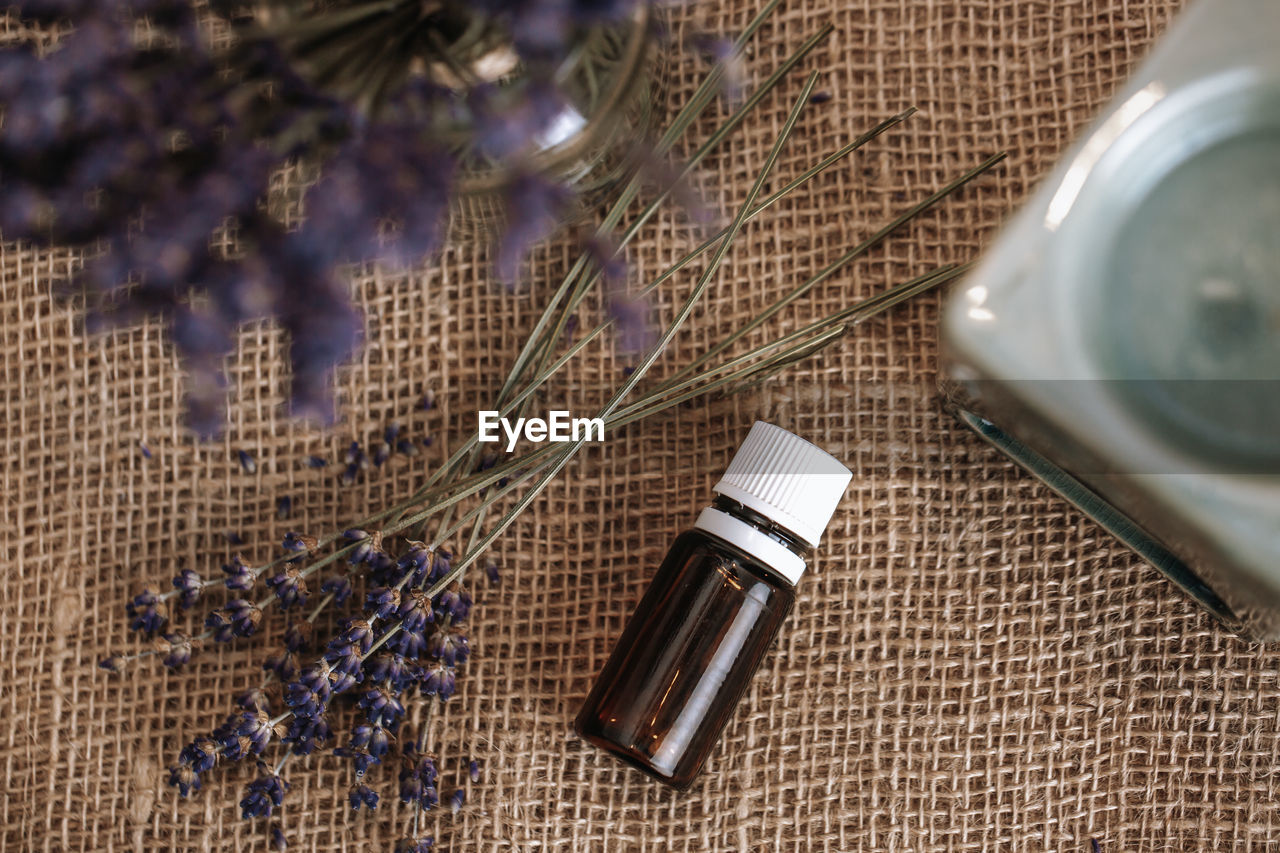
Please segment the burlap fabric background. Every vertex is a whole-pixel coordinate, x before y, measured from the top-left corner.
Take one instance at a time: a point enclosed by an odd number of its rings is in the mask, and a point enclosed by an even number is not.
[[[1087,851],[1096,838],[1104,851],[1276,849],[1280,689],[1275,656],[1223,633],[1146,565],[950,420],[935,399],[938,297],[918,300],[755,395],[695,405],[617,433],[575,462],[500,544],[501,586],[476,585],[479,604],[461,694],[431,726],[451,791],[459,758],[478,757],[485,769],[459,816],[440,815],[434,834],[446,850]],[[364,356],[341,378],[345,421],[330,435],[288,423],[279,413],[282,341],[273,328],[247,330],[231,369],[239,390],[227,438],[195,447],[180,429],[180,376],[156,324],[92,340],[77,333],[74,313],[49,295],[70,255],[0,249],[4,524],[0,591],[1,847],[6,851],[265,850],[263,825],[240,822],[235,805],[250,769],[225,772],[187,802],[160,781],[182,742],[218,722],[267,651],[259,641],[206,653],[180,675],[144,667],[114,678],[94,667],[107,650],[137,648],[125,629],[124,602],[144,585],[162,583],[183,565],[216,572],[235,530],[259,558],[289,529],[323,530],[407,491],[442,453],[396,462],[351,488],[300,464],[309,452],[335,457],[350,439],[373,440],[393,417],[440,445],[475,428],[474,413],[504,372],[566,255],[555,247],[536,256],[530,285],[513,293],[489,283],[482,252],[460,247],[411,276],[370,272],[357,280],[372,332]],[[921,114],[751,228],[664,366],[683,362],[902,207],[997,149],[1012,152],[1001,170],[825,286],[772,329],[784,328],[937,263],[972,259],[1164,28],[1178,4],[1164,0],[795,0],[760,34],[748,70],[757,76],[826,20],[838,29],[808,62],[834,100],[810,112],[778,169],[786,177],[876,120],[914,103]],[[571,718],[671,537],[691,521],[735,446],[758,416],[794,429],[848,460],[856,477],[782,637],[704,776],[688,794],[674,795],[584,746],[570,733]],[[295,786],[281,815],[296,850],[385,850],[400,833],[401,811],[350,818],[342,801],[350,770],[330,756],[287,771]],[[703,170],[709,196],[727,206],[741,198],[804,74],[799,72]],[[565,378],[548,402],[580,406],[617,378],[624,362],[601,349]],[[631,254],[636,279],[654,273],[690,245],[681,230],[653,227]],[[706,0],[680,16],[681,26],[732,33],[755,9],[751,0]],[[235,448],[252,449],[261,469],[249,476],[233,460]],[[691,284],[685,277],[658,300],[665,314]],[[678,66],[669,97],[674,104],[693,84]],[[286,493],[296,502],[293,519],[276,519],[275,500]],[[426,388],[439,395],[436,413],[413,412]],[[372,774],[388,790],[392,772]]]

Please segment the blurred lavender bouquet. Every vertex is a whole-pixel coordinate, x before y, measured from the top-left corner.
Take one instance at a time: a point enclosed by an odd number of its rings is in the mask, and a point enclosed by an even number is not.
[[[652,0],[264,0],[255,4],[174,0],[30,0],[9,6],[24,38],[0,50],[0,234],[4,239],[84,248],[85,261],[73,284],[84,295],[89,328],[163,314],[186,369],[189,424],[202,435],[216,434],[225,419],[226,391],[222,365],[240,323],[272,317],[289,333],[293,411],[303,417],[332,420],[332,371],[358,347],[362,320],[350,301],[343,266],[373,258],[402,267],[418,261],[439,246],[451,208],[519,210],[502,229],[495,265],[500,278],[511,280],[527,247],[554,229],[572,195],[607,184],[619,163],[595,168],[619,139],[643,74]],[[299,165],[309,176],[299,223],[281,212],[280,169]]]

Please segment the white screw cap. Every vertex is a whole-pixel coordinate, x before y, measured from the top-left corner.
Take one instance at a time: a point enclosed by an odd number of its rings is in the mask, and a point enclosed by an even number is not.
[[[757,420],[713,490],[763,515],[795,534],[812,547],[817,545],[852,477],[851,471],[837,459],[818,447],[779,427]]]

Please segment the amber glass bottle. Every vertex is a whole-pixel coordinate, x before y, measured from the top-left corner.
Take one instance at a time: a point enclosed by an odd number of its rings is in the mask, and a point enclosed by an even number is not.
[[[683,789],[690,785],[711,753],[794,601],[794,586],[852,475],[837,459],[779,427],[757,421],[715,490],[719,496],[675,542],[632,616],[576,720],[575,729],[586,740],[670,785]]]

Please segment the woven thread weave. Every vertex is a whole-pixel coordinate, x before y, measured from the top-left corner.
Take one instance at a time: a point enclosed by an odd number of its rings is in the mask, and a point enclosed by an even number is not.
[[[915,300],[751,395],[697,403],[614,433],[582,454],[500,542],[501,586],[475,582],[474,651],[456,698],[430,725],[451,790],[459,758],[478,758],[484,770],[459,816],[434,815],[437,844],[450,851],[1090,851],[1160,851],[1280,849],[1280,681],[1275,655],[1224,633],[1149,567],[949,418],[936,399],[938,297]],[[372,332],[362,357],[340,377],[345,421],[325,435],[281,416],[283,339],[273,326],[246,329],[230,368],[237,398],[226,438],[197,447],[181,430],[181,374],[155,322],[95,338],[80,333],[74,309],[50,294],[76,260],[69,252],[0,247],[0,477],[5,521],[0,527],[0,851],[265,851],[265,827],[240,821],[236,805],[251,768],[216,775],[188,802],[161,783],[184,740],[218,723],[268,652],[258,640],[204,653],[176,675],[145,666],[122,678],[95,669],[108,650],[137,648],[122,611],[129,596],[187,566],[209,572],[227,557],[226,530],[246,538],[245,557],[262,558],[288,529],[325,530],[410,491],[495,390],[570,253],[559,243],[533,256],[528,285],[511,292],[489,281],[485,250],[460,245],[409,275],[370,270],[354,281]],[[938,264],[972,259],[1170,22],[1174,0],[788,0],[755,42],[746,69],[754,80],[828,20],[836,32],[701,170],[709,200],[728,209],[742,199],[809,68],[833,99],[808,111],[776,171],[782,182],[854,134],[913,103],[922,112],[751,225],[659,369],[686,362],[909,204],[998,149],[1011,152],[1001,169],[902,232],[752,336],[756,342]],[[781,636],[700,782],[677,796],[575,740],[569,722],[671,539],[709,499],[711,485],[756,418],[796,431],[843,459],[855,474]],[[402,810],[350,817],[343,801],[351,770],[336,758],[289,769],[293,786],[281,815],[295,851],[386,850],[403,831]],[[396,417],[415,435],[435,435],[436,449],[345,489],[300,462],[309,453],[335,458],[350,439],[372,440]],[[628,362],[601,347],[569,371],[553,392],[575,411],[602,397]],[[683,254],[694,239],[676,218],[648,227],[629,258],[635,281],[647,279]],[[673,32],[735,33],[756,10],[754,1],[707,0],[677,13]],[[671,69],[668,105],[689,94],[700,71],[696,60]],[[684,276],[657,296],[655,310],[667,317],[692,283]],[[253,450],[259,470],[250,476],[234,460],[237,448]],[[414,412],[426,388],[438,394],[436,412]],[[276,498],[293,497],[294,518],[276,519]],[[390,790],[394,771],[380,769],[372,781]]]

